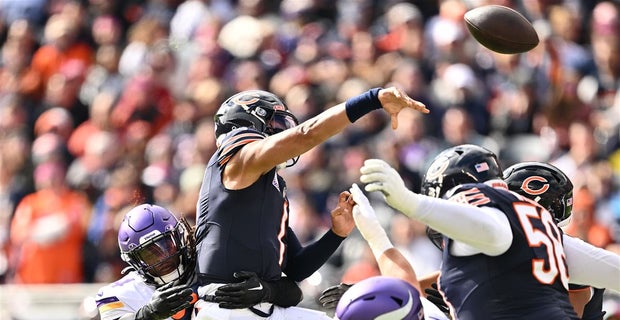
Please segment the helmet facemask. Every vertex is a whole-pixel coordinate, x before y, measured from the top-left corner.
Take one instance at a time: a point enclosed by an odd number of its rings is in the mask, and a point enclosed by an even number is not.
[[[178,279],[184,274],[184,266],[183,262],[186,257],[187,248],[180,229],[184,227],[179,223],[174,229],[155,235],[130,251],[121,253],[123,260],[129,264],[143,276],[147,279],[159,285],[165,284]]]
[[[135,207],[127,213],[119,229],[118,240],[122,259],[148,283],[157,286],[178,280],[186,282],[194,276],[195,262],[195,238],[192,228],[184,218],[178,219],[168,210],[157,205],[143,204]]]

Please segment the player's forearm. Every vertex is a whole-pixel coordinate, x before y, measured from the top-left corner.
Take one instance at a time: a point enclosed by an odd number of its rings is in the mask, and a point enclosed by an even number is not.
[[[442,199],[420,196],[417,208],[412,216],[439,232],[456,241],[464,243],[475,248],[488,255],[495,256],[503,253],[509,248],[512,241],[512,232],[508,221],[504,214],[493,208],[485,208],[449,201]]]
[[[240,151],[249,155],[247,161],[253,162],[252,166],[261,169],[260,173],[290,159],[298,156],[321,144],[333,136],[341,132],[350,124],[371,111],[382,107],[378,97],[379,88],[375,88],[351,98],[344,102],[329,108],[312,118],[307,120],[295,127],[269,137],[257,143],[252,144]]]
[[[296,252],[290,252],[287,261],[287,265],[283,272],[290,278],[296,281],[301,281],[311,275],[321,267],[331,256],[337,249],[345,238],[340,237],[337,235],[330,229],[318,240],[301,248]]]
[[[594,246],[581,240],[564,234],[563,237],[564,249],[570,277],[570,283],[592,286],[598,288],[605,288],[620,292],[620,255],[614,253]]]
[[[395,248],[385,250],[382,255],[377,258],[377,261],[382,275],[386,276],[390,276],[405,280],[418,289],[418,291],[422,292],[415,272],[409,261],[405,258],[399,250]]]

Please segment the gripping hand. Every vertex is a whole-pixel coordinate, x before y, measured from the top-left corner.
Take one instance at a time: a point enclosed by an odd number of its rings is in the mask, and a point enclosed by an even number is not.
[[[219,308],[236,309],[247,308],[263,302],[270,301],[273,293],[272,286],[267,282],[260,279],[255,272],[241,271],[234,273],[234,277],[244,281],[236,283],[227,284],[218,288],[215,294],[215,302],[219,303]]]
[[[408,190],[398,172],[383,160],[377,159],[367,159],[360,170],[361,176],[360,181],[367,184],[365,190],[369,192],[376,191],[380,191],[384,196],[387,203],[393,208],[411,217],[415,214],[418,204],[418,195]]]
[[[169,318],[181,310],[190,307],[192,299],[192,289],[185,285],[180,285],[172,286],[173,282],[160,288],[153,293],[150,301],[136,312],[135,319],[144,320],[161,320]]]
[[[335,309],[338,303],[342,296],[353,284],[349,284],[341,283],[330,287],[324,290],[319,298],[319,302],[320,302],[322,306],[328,309]]]
[[[443,297],[439,291],[436,283],[432,283],[431,285],[432,289],[431,288],[423,289],[426,294],[426,298],[431,302],[437,306],[442,312],[448,316],[449,316],[450,312],[449,308],[447,304],[444,300]]]
[[[371,206],[367,197],[363,193],[357,184],[353,184],[350,191],[356,204],[353,211],[353,218],[358,229],[364,238],[368,241],[379,236],[385,233],[377,218],[374,210]]]

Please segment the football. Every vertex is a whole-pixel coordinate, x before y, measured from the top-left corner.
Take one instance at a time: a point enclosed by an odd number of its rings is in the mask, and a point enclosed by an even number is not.
[[[498,5],[487,5],[472,9],[466,12],[464,16],[465,23],[470,33],[480,44],[493,51],[504,54],[514,54],[529,51],[538,45],[539,41],[538,35],[532,24],[521,14],[517,11],[509,7]]]

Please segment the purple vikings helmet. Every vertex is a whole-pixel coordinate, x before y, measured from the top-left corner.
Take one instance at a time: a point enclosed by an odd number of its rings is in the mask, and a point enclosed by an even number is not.
[[[424,319],[424,314],[418,290],[404,280],[392,277],[384,276],[376,276],[368,278],[357,283],[345,292],[338,303],[335,314],[337,319],[342,320],[371,320],[375,319],[379,320],[420,320]]]
[[[125,216],[119,228],[118,239],[122,259],[140,274],[147,282],[157,285],[162,285],[186,276],[194,271],[194,243],[190,228],[185,220],[180,221],[168,210],[160,206],[148,204],[142,204],[131,209]]]

